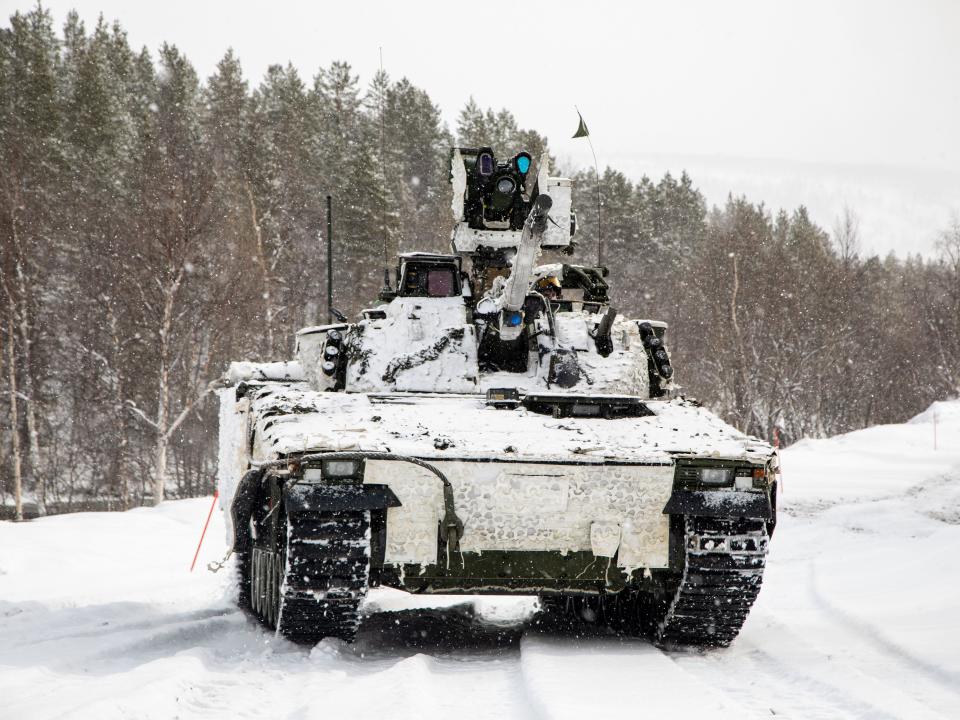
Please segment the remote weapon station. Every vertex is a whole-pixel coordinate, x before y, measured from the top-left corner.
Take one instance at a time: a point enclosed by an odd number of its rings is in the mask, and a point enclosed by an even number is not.
[[[283,363],[232,363],[221,388],[219,488],[239,577],[239,601],[267,626],[296,641],[355,638],[367,589],[383,585],[415,593],[536,594],[547,612],[575,612],[663,645],[726,646],[736,637],[759,590],[776,509],[777,459],[773,447],[742,434],[697,404],[677,396],[663,321],[626,318],[608,303],[607,268],[570,263],[536,264],[543,249],[572,252],[576,227],[569,180],[551,176],[546,161],[522,152],[500,163],[490,147],[453,149],[451,161],[454,225],[450,255],[409,253],[399,255],[394,282],[357,321],[306,328],[296,335],[296,360]]]

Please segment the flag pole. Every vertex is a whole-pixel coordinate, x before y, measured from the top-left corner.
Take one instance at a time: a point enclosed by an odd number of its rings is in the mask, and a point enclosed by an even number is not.
[[[388,247],[389,241],[389,234],[387,226],[387,193],[384,192],[383,201],[381,209],[381,221],[383,237],[383,261],[384,289],[389,291],[389,270],[390,260]],[[387,184],[385,156],[385,115],[384,104],[386,88],[381,88],[379,103],[379,116],[380,168],[384,190]],[[386,76],[384,71],[382,45],[379,49],[380,73],[381,80],[384,80]]]
[[[601,198],[600,181],[597,160],[591,138],[587,136],[589,146],[594,159],[596,182],[597,186],[596,190],[597,194],[598,232],[598,265],[602,266],[604,262],[603,257],[603,240],[601,226]]]
[[[598,265],[603,266],[603,245],[601,215],[601,196],[599,170],[597,158],[588,129],[577,106],[575,106],[579,119],[579,126],[573,138],[586,137],[593,157],[594,163],[596,181],[597,209],[597,217],[598,247],[597,251]]]

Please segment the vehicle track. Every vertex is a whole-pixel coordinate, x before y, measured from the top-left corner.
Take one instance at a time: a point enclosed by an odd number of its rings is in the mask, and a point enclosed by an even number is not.
[[[655,628],[654,637],[660,646],[726,647],[736,638],[760,590],[769,538],[763,522],[689,517],[685,519],[685,557],[682,577],[667,604],[664,615]]]

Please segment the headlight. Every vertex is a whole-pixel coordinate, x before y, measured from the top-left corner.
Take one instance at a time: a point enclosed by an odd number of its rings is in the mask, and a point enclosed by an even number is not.
[[[303,481],[310,483],[322,481],[322,472],[320,468],[311,468],[309,467],[304,469],[303,474]]]
[[[728,465],[701,464],[697,462],[690,462],[681,460],[676,467],[675,481],[678,486],[693,489],[709,487],[709,488],[730,487],[733,483],[738,471],[738,467],[732,464]]]
[[[730,467],[704,467],[699,469],[699,480],[701,484],[713,486],[723,486],[731,484],[734,474],[734,468]]]
[[[322,474],[325,479],[334,479],[353,478],[359,476],[360,472],[360,460],[324,460],[322,463]]]

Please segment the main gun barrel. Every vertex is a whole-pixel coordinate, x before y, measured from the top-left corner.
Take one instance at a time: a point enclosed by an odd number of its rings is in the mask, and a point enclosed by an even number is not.
[[[548,212],[552,205],[552,201],[549,196],[540,194],[535,202],[525,222],[510,274],[505,286],[503,309],[515,311],[522,309],[527,295],[542,236],[546,229],[548,220]]]
[[[519,245],[516,252],[509,276],[506,282],[501,302],[500,333],[502,339],[509,340],[518,337],[522,329],[522,318],[520,314],[529,290],[532,274],[538,254],[542,237],[547,227],[549,210],[552,206],[552,199],[547,194],[539,194],[524,224]]]

